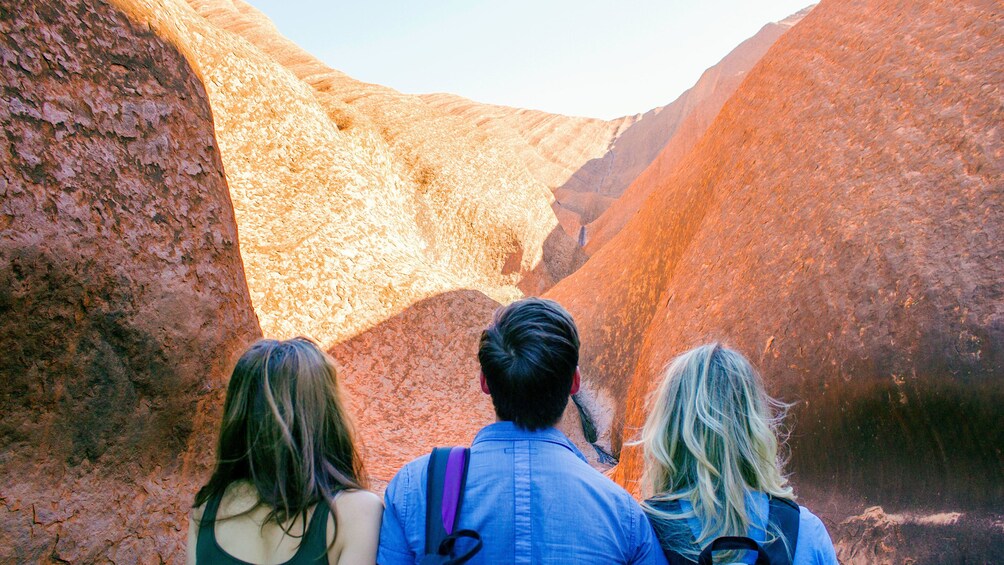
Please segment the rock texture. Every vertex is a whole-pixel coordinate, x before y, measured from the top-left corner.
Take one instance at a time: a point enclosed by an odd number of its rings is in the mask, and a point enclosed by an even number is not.
[[[1002,9],[989,0],[945,4],[828,0],[790,31],[770,26],[707,74],[682,100],[650,114],[608,122],[482,105],[447,95],[409,96],[332,71],[282,37],[262,15],[238,0],[68,0],[64,2],[0,2],[0,118],[6,143],[0,159],[0,444],[1,560],[17,562],[180,562],[188,502],[209,468],[226,370],[239,350],[262,330],[271,336],[311,335],[337,356],[366,461],[378,490],[404,462],[439,444],[465,444],[493,415],[477,384],[476,342],[493,309],[521,295],[545,292],[570,307],[582,330],[584,390],[561,424],[597,463],[619,454],[618,479],[632,487],[640,469],[637,453],[620,446],[642,420],[646,395],[670,356],[707,338],[724,338],[760,363],[774,393],[795,403],[791,461],[798,489],[832,528],[845,561],[936,561],[946,539],[965,558],[994,561],[985,541],[1000,535],[1004,317],[1004,186]],[[585,256],[573,239],[658,154],[662,155],[586,238],[595,255],[576,273]]]
[[[444,294],[417,303],[373,328],[335,347],[332,352],[339,363],[358,428],[363,436],[368,470],[380,485],[389,480],[405,463],[436,446],[471,443],[475,432],[495,418],[490,398],[482,393],[478,382],[479,367],[476,355],[480,333],[499,304],[477,291],[463,290]]]
[[[572,117],[537,111],[478,103],[452,94],[432,94],[420,96],[426,103],[476,125],[485,134],[506,144],[526,165],[529,172],[555,194],[554,211],[565,232],[577,240],[582,226],[607,208],[624,187],[615,187],[617,175],[631,178],[622,183],[625,187],[647,164],[672,133],[653,117],[661,108],[643,115],[628,116],[607,121],[592,118]],[[612,165],[613,148],[624,136],[636,140],[634,144],[655,146],[651,156],[631,152],[630,158],[644,162],[635,169],[628,168],[622,162]],[[640,119],[645,119],[645,127],[638,123]]]
[[[304,255],[330,258],[331,246],[380,250],[378,242],[356,243],[353,238],[369,237],[396,244],[416,258],[394,257],[385,268],[333,265],[332,272],[362,271],[387,282],[375,285],[365,280],[347,281],[337,295],[358,297],[350,320],[342,309],[320,304],[306,309],[296,327],[313,326],[322,342],[346,337],[345,329],[362,324],[370,311],[378,321],[435,292],[472,287],[500,301],[542,291],[574,270],[585,258],[574,240],[559,230],[549,189],[531,175],[517,154],[467,121],[431,107],[419,98],[356,80],[329,68],[282,37],[262,15],[243,2],[223,0],[189,0],[212,29],[214,39],[203,44],[199,62],[211,73],[226,76],[244,72],[273,82],[267,89],[242,81],[242,89],[221,80],[217,89],[209,85],[211,101],[234,120],[219,120],[221,145],[243,128],[275,127],[267,108],[286,111],[284,98],[266,99],[276,91],[310,97],[294,112],[297,131],[284,131],[282,137],[263,136],[253,154],[245,147],[234,147],[233,155],[256,154],[255,161],[235,163],[225,161],[235,198],[252,291],[269,286],[271,294],[322,299],[332,291],[326,287],[279,288],[275,270],[289,274],[283,285],[296,285],[312,267],[276,269],[270,262],[272,226],[283,220],[241,210],[264,205],[270,199],[287,200],[292,187],[316,192],[297,195],[298,206],[324,218],[315,240],[329,239],[313,251],[296,244]],[[393,265],[417,260],[431,267],[442,280],[424,289],[397,288],[429,276],[419,273],[404,275],[393,271]],[[278,141],[296,148],[297,170],[275,174],[271,165],[294,157],[272,149]],[[224,54],[236,52],[244,63],[254,61],[255,68],[236,68]],[[387,302],[373,293],[389,283],[396,298]],[[266,329],[269,318],[260,312],[288,310],[263,304],[258,308]],[[243,172],[256,182],[246,187],[235,176]],[[317,202],[331,202],[329,210],[318,209]],[[243,145],[252,140],[246,134],[235,140]],[[346,207],[346,199],[363,201]],[[262,240],[265,250],[251,240]],[[374,227],[390,232],[382,236]],[[244,103],[251,96],[256,105]]]
[[[617,196],[616,201],[585,227],[585,251],[591,255],[608,242],[637,212],[651,192],[664,189],[663,181],[703,136],[726,102],[741,84],[747,73],[785,32],[800,21],[810,11],[809,7],[779,22],[768,23],[756,34],[739,45],[718,63],[704,72],[696,84],[671,104],[645,114],[638,124],[618,139],[608,156],[607,162],[589,165],[609,170],[615,181],[606,181],[610,186],[607,193]],[[661,145],[649,140],[666,139]],[[664,138],[658,136],[657,130],[663,130]],[[653,118],[645,119],[654,112]]]
[[[191,494],[207,468],[224,379],[235,354],[259,334],[243,272],[234,217],[213,132],[212,114],[200,80],[175,46],[123,11],[98,0],[71,0],[28,5],[0,3],[0,122],[4,133],[0,162],[0,351],[0,476],[0,562],[132,562],[181,561]]]
[[[790,468],[803,491],[841,493],[820,511],[835,522],[877,503],[890,512],[921,509],[977,514],[1002,507],[1004,434],[999,424],[1004,393],[1004,233],[1004,144],[1001,137],[1004,54],[1001,44],[1004,15],[998,2],[928,4],[825,1],[782,37],[752,71],[701,140],[618,235],[548,295],[567,304],[580,323],[587,348],[582,364],[588,397],[614,414],[608,439],[614,452],[643,420],[645,399],[665,363],[675,354],[711,338],[725,339],[759,363],[774,393],[795,403]],[[635,450],[623,451],[617,476],[629,486],[638,476],[641,462]]]
[[[476,349],[468,337],[479,333],[497,305],[546,288],[585,260],[577,245],[558,228],[548,189],[532,178],[514,152],[465,121],[433,109],[418,98],[354,80],[325,66],[287,40],[259,12],[240,2],[191,0],[146,8],[168,26],[178,28],[206,82],[235,209],[252,298],[266,334],[284,337],[304,333],[317,339],[344,363],[347,386],[354,400],[363,447],[377,484],[390,479],[399,463],[425,453],[434,443],[463,443],[492,418],[490,406],[480,397],[477,375],[471,368]],[[413,406],[439,406],[446,394],[434,384],[452,378],[455,405],[450,426],[432,427],[426,411],[401,409],[404,398]],[[425,441],[400,442],[399,432],[411,429]],[[442,337],[443,349],[429,347],[433,335]],[[392,395],[385,401],[373,400],[382,393]]]
[[[660,173],[674,166],[699,139],[749,70],[780,36],[804,16],[807,9],[780,22],[769,24],[704,73],[698,83],[670,104],[641,114],[608,121],[562,116],[536,111],[481,104],[448,93],[421,96],[429,104],[474,123],[494,139],[503,141],[522,158],[531,174],[555,193],[554,211],[563,229],[591,254],[608,241],[635,212],[656,184],[651,179],[623,194],[650,165],[649,177],[659,178]]]

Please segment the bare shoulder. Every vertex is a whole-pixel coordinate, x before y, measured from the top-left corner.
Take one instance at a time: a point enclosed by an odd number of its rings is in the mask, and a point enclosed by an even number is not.
[[[189,515],[191,521],[196,522],[201,521],[206,505],[204,502],[203,504],[192,508]]]
[[[335,535],[335,541],[328,554],[328,562],[333,565],[344,563],[375,563],[383,508],[382,500],[374,493],[364,490],[342,491],[334,500],[334,511],[328,525],[328,536]],[[337,530],[336,523],[335,515],[337,515]]]
[[[336,509],[352,516],[379,514],[383,512],[383,503],[380,497],[374,493],[366,490],[343,491],[335,500]]]

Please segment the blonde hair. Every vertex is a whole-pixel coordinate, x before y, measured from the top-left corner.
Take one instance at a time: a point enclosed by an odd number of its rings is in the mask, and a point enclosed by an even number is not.
[[[693,512],[669,512],[645,503],[645,509],[653,520],[682,525],[688,517],[697,516],[701,526],[696,545],[701,548],[722,535],[746,536],[752,517],[746,498],[748,491],[760,491],[775,497],[794,499],[793,492],[782,472],[783,461],[779,458],[779,425],[787,406],[769,396],[758,373],[743,355],[718,343],[712,343],[689,350],[671,361],[657,390],[640,439],[645,455],[644,485],[652,495],[652,502],[690,501]],[[674,548],[688,555],[694,548]]]

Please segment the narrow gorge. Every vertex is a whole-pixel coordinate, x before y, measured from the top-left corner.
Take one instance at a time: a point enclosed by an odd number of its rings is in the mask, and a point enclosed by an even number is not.
[[[843,563],[938,563],[947,547],[971,562],[1004,561],[1004,184],[1004,9],[997,1],[919,2],[828,0],[764,28],[711,68],[681,98],[642,114],[604,121],[480,103],[451,94],[409,95],[335,71],[284,37],[265,16],[241,0],[0,0],[0,120],[5,138],[0,160],[0,496],[0,562],[183,562],[188,508],[210,469],[229,370],[244,347],[259,337],[311,336],[336,358],[374,490],[380,491],[401,465],[439,445],[466,444],[495,414],[478,385],[477,339],[496,307],[531,294],[556,299],[574,315],[582,336],[582,388],[560,426],[596,467],[636,494],[642,459],[633,443],[659,372],[676,353],[713,338],[743,350],[761,368],[771,392],[791,404],[788,465],[797,494],[823,518]]]

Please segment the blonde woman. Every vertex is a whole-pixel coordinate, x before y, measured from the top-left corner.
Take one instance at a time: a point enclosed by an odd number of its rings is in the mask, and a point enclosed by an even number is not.
[[[375,564],[382,510],[381,499],[367,490],[361,462],[353,441],[350,422],[340,399],[333,360],[315,344],[303,337],[284,341],[262,340],[249,347],[236,364],[228,386],[213,475],[196,495],[190,522],[187,563],[242,564]]]
[[[715,342],[692,349],[672,361],[657,391],[640,439],[645,451],[644,485],[653,495],[644,504],[670,565],[703,562],[719,550],[730,550],[730,557],[748,562],[797,565],[837,563],[831,540],[822,522],[805,508],[797,505],[783,472],[778,452],[778,425],[785,406],[767,395],[761,378],[744,356]]]

